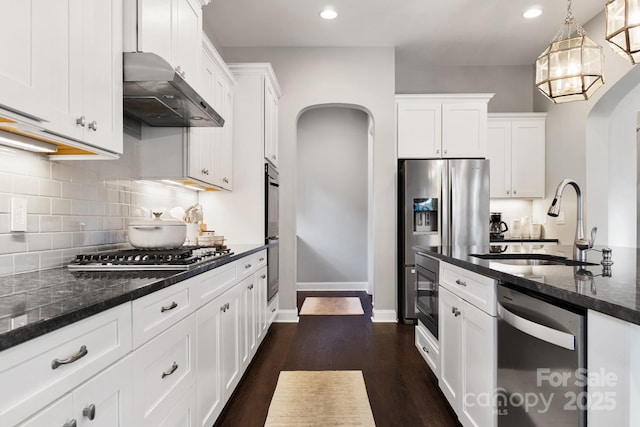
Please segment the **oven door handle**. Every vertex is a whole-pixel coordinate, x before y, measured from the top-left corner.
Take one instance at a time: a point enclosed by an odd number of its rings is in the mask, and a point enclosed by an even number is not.
[[[519,316],[508,310],[498,303],[497,306],[497,313],[500,318],[513,327],[524,333],[554,345],[570,350],[574,351],[576,339],[574,335],[545,326]]]

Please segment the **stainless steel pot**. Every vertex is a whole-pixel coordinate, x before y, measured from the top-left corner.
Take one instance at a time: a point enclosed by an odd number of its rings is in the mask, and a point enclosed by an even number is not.
[[[172,219],[164,219],[160,218],[161,213],[154,213],[155,219],[143,218],[132,220],[128,226],[129,241],[132,246],[142,249],[167,249],[176,248],[182,246],[186,238],[186,225],[183,221]]]

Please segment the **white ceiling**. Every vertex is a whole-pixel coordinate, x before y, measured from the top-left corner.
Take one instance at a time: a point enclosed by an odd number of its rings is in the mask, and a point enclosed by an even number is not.
[[[532,64],[556,33],[565,17],[567,4],[565,0],[213,0],[204,10],[205,29],[223,47],[353,47],[396,46],[396,54],[426,56],[441,65],[521,65]],[[573,0],[572,4],[573,14],[582,25],[603,10],[605,0]],[[528,21],[521,17],[522,11],[535,4],[541,7],[544,15]],[[326,6],[332,6],[339,14],[337,19],[330,21],[319,18],[319,12]]]

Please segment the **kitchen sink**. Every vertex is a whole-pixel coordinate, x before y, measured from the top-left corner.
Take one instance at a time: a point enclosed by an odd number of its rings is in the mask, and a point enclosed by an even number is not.
[[[504,264],[526,266],[558,265],[571,266],[580,266],[599,265],[597,264],[588,262],[578,261],[564,257],[545,254],[515,254],[491,253],[489,254],[470,254],[470,256],[483,259],[493,260]]]

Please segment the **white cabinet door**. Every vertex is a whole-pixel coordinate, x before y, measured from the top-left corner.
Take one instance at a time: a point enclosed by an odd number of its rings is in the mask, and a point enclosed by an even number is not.
[[[488,158],[490,161],[490,198],[505,198],[510,197],[511,193],[511,122],[502,120],[489,120],[488,125]]]
[[[442,108],[441,103],[413,101],[406,101],[408,102],[397,103],[397,134],[398,158],[428,158],[441,157],[441,153],[442,129],[441,125],[442,117]]]
[[[265,158],[271,162],[276,168],[278,165],[278,105],[279,99],[274,89],[269,80],[265,77],[264,110],[264,126],[265,144],[264,148],[265,152]]]
[[[7,107],[27,117],[43,122],[52,120],[52,113],[57,109],[68,109],[70,97],[69,83],[70,37],[69,9],[72,1],[0,0],[0,9],[4,18],[0,27],[0,37],[6,41],[3,53],[0,57],[0,106]]]
[[[230,396],[241,377],[241,342],[243,333],[242,331],[244,326],[241,319],[242,310],[241,303],[242,287],[236,286],[228,291],[220,297],[221,301],[226,308],[223,312],[220,327],[220,337],[222,345],[221,352],[221,377],[223,389],[223,394],[226,400]]]
[[[493,396],[496,389],[497,343],[497,325],[496,318],[492,317],[460,298],[458,302],[461,314],[458,318],[461,325],[461,369],[462,376],[460,384],[460,416],[462,424],[466,426],[485,426],[490,427],[497,425],[497,417],[493,406],[487,404],[487,396]]]
[[[512,191],[513,197],[528,198],[544,197],[545,193],[545,119],[538,119],[536,120],[514,120],[511,125],[512,135],[511,143],[512,163],[511,171],[512,175]]]
[[[201,4],[195,0],[138,0],[138,51],[157,53],[173,66],[192,87],[197,88],[198,84],[198,79],[202,26],[202,15]]]
[[[442,157],[453,158],[466,158],[470,157],[479,158],[485,158],[487,151],[487,103],[465,102],[463,103],[443,103],[442,108]]]
[[[488,125],[488,157],[490,161],[490,173],[491,177],[490,194],[491,198],[540,198],[545,196],[545,121],[544,114],[536,113],[521,113],[501,114],[490,114]]]
[[[216,298],[207,304],[196,312],[197,326],[197,354],[196,358],[197,370],[197,418],[199,427],[207,427],[213,425],[225,403],[222,386],[221,375],[221,355],[223,343],[221,341],[221,322],[224,311],[224,306],[220,298]]]
[[[229,190],[233,190],[233,122],[234,96],[232,87],[227,82],[223,81],[222,89],[222,102],[221,113],[225,121],[224,127],[219,130],[222,134],[218,152],[219,166],[219,174],[220,186],[225,189]]]
[[[256,325],[255,321],[256,315],[255,309],[256,297],[258,291],[255,284],[255,274],[241,281],[238,285],[241,289],[240,302],[241,336],[240,345],[241,367],[242,371],[247,368],[256,349]]]
[[[440,355],[440,372],[439,385],[450,404],[457,411],[458,404],[461,394],[460,390],[462,377],[461,366],[461,322],[456,314],[460,309],[460,299],[440,285],[439,290],[439,335]]]
[[[269,325],[267,322],[267,288],[268,284],[267,279],[267,267],[265,266],[256,272],[256,277],[255,281],[257,290],[256,297],[255,313],[256,331],[256,340],[258,346],[262,341],[267,331]]]

